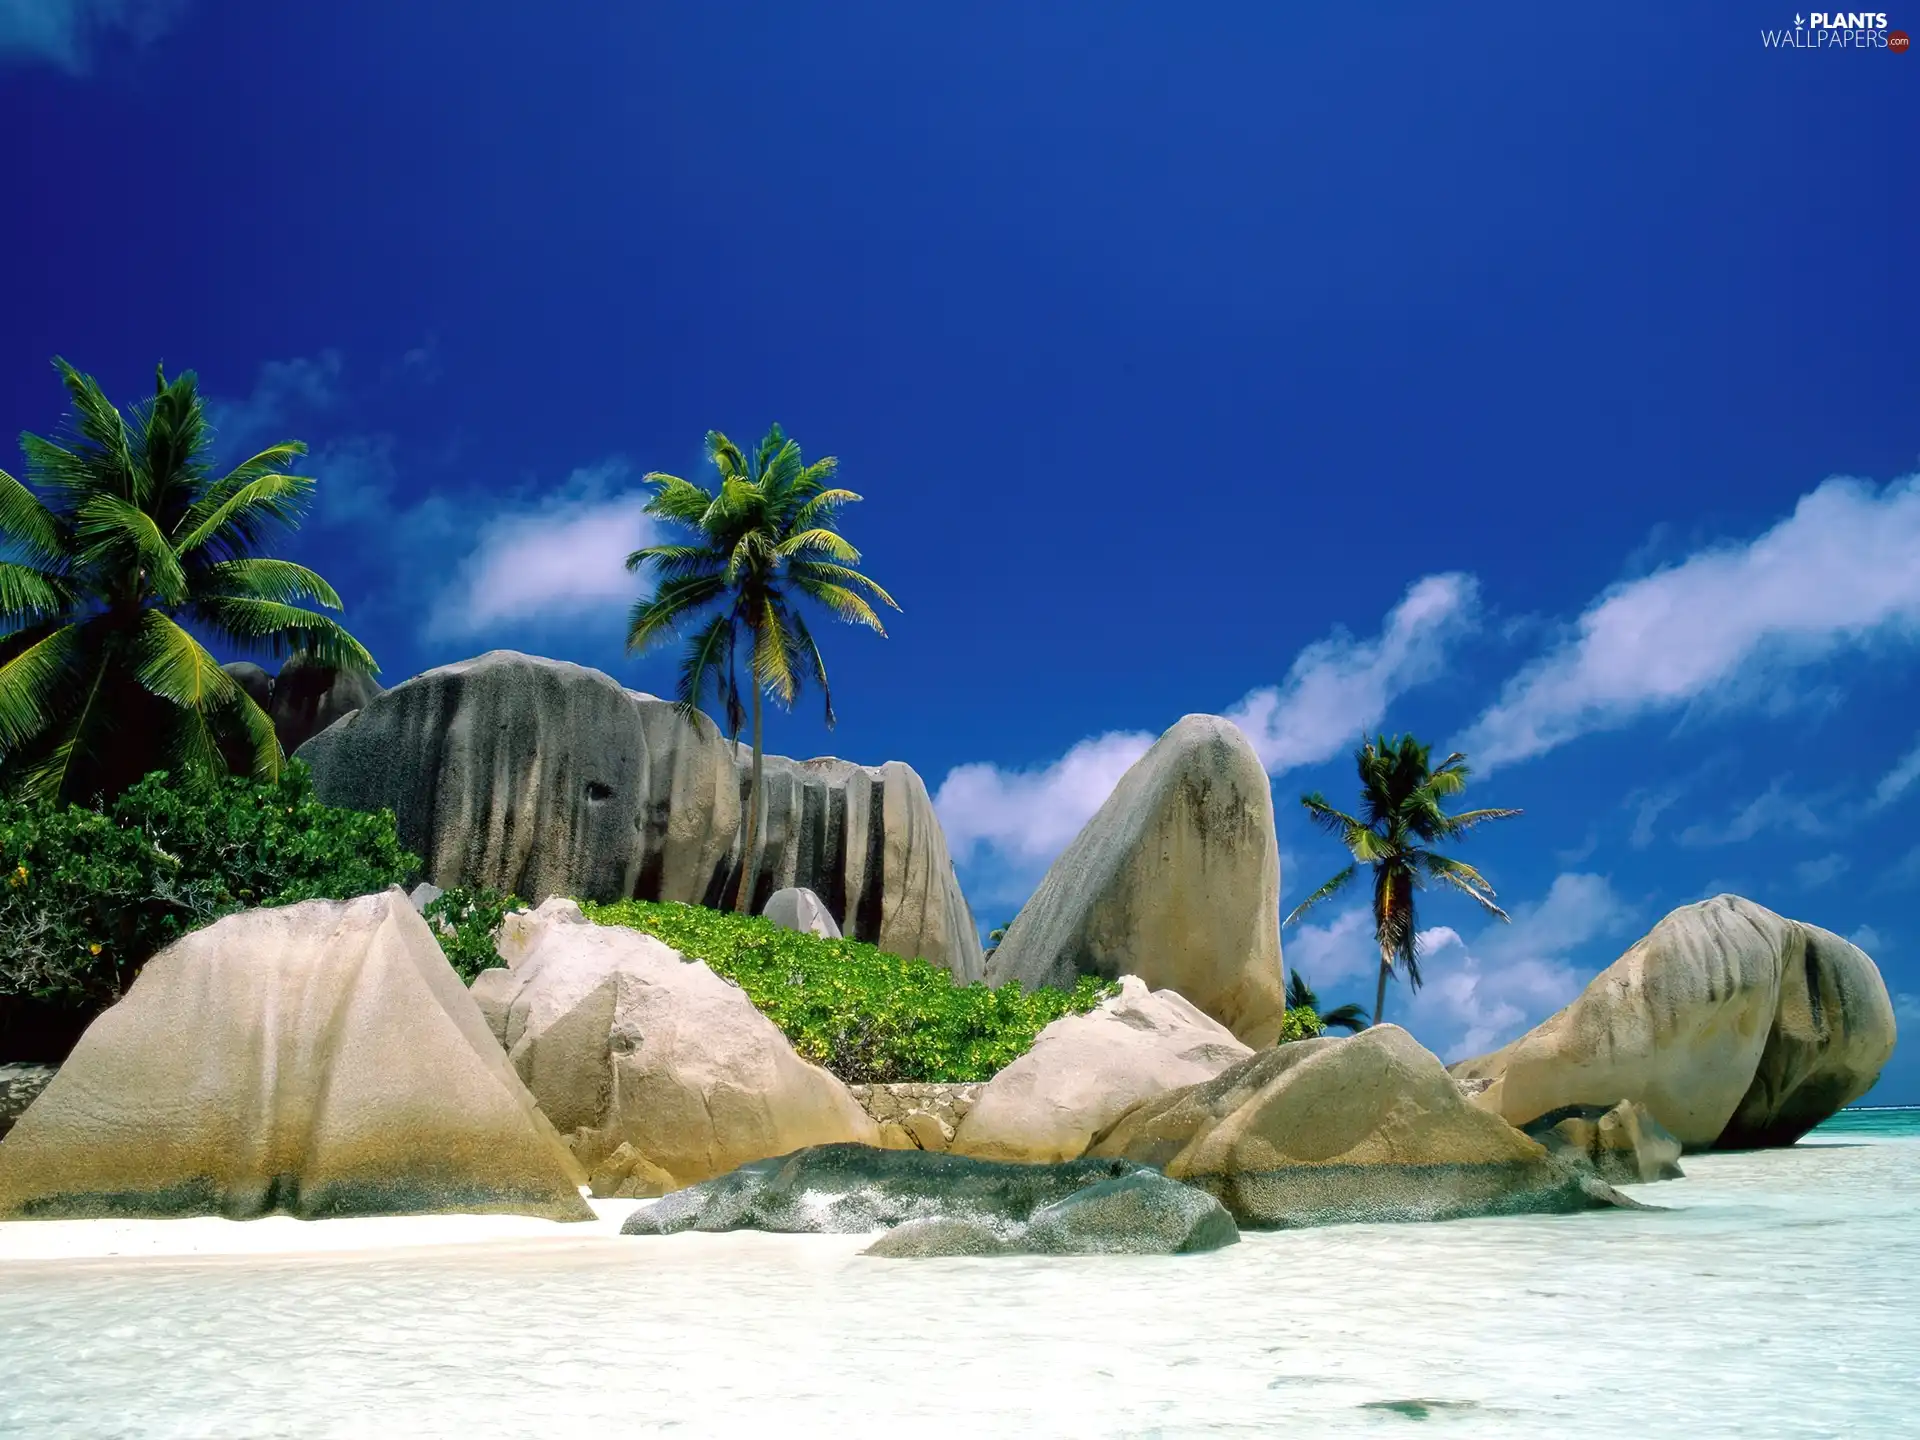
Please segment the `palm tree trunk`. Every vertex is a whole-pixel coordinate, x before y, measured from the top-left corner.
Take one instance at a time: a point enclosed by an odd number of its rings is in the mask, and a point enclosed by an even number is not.
[[[1381,954],[1381,960],[1376,993],[1376,1002],[1371,1023],[1375,1025],[1383,1023],[1384,1017],[1384,1007],[1387,983],[1391,973],[1391,953],[1383,948]]]
[[[756,681],[753,688],[752,717],[752,753],[748,804],[742,840],[741,876],[736,899],[736,910],[743,915],[751,912],[758,857],[758,833],[760,822],[763,749],[761,688]]]

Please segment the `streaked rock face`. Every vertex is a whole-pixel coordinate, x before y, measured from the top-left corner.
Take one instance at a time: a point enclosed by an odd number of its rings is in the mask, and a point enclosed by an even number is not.
[[[1783,917],[1739,896],[1724,895],[1672,911],[1568,1006],[1501,1050],[1453,1066],[1454,1075],[1488,1082],[1475,1102],[1519,1125],[1569,1106],[1611,1107],[1623,1099],[1636,1102],[1689,1149],[1789,1144],[1872,1086],[1893,1050],[1896,1028],[1891,1000],[1878,970],[1864,952],[1832,933]]]
[[[402,840],[425,860],[428,879],[439,885],[488,885],[537,902],[553,894],[598,901],[630,897],[720,905],[734,893],[740,874],[749,757],[702,714],[687,719],[673,704],[623,689],[600,671],[498,650],[425,673],[382,693],[299,749],[327,803],[394,810]],[[895,761],[872,769],[833,759],[798,761],[770,755],[764,761],[764,827],[748,867],[754,911],[782,888],[805,887],[818,895],[845,935],[946,967],[963,983],[980,977],[984,963],[977,933],[924,785],[915,771]]]
[[[987,982],[1070,988],[1079,974],[1137,975],[1152,988],[1176,991],[1251,1046],[1270,1044],[1278,1037],[1284,1010],[1278,906],[1280,871],[1269,780],[1246,737],[1220,716],[1191,715],[1176,723],[1122,778],[1113,793],[1051,867],[1038,890],[1019,913],[987,966]]]
[[[481,972],[473,995],[519,1076],[592,1175],[596,1190],[619,1191],[638,1178],[658,1192],[667,1176],[677,1186],[699,1183],[750,1161],[831,1142],[879,1143],[877,1126],[835,1076],[800,1059],[779,1029],[756,1009],[743,991],[651,936],[624,927],[592,925],[573,901],[553,898],[534,911],[507,916],[497,944],[507,966]]]
[[[1541,1144],[1466,1100],[1434,1057],[1396,1025],[1379,1025],[1350,1038],[1321,1038],[1265,1049],[1202,1084],[1142,1102],[1124,1115],[1089,1149],[1089,1157],[1119,1157],[1150,1165],[1216,1195],[1241,1224],[1287,1227],[1345,1222],[1435,1220],[1484,1215],[1565,1212],[1625,1202],[1586,1167],[1555,1161]]]
[[[218,1214],[237,1219],[281,1211],[303,1217],[436,1211],[506,1211],[566,1220],[593,1218],[576,1189],[586,1178],[516,1075],[422,919],[397,887],[378,895],[242,912],[185,937],[150,960],[124,998],[94,1021],[58,1074],[0,1143],[0,1218]]]

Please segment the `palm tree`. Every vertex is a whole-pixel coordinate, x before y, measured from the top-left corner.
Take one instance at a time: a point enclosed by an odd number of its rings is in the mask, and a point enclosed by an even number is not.
[[[1414,894],[1431,880],[1463,892],[1500,920],[1509,918],[1494,902],[1495,891],[1475,867],[1428,848],[1433,842],[1456,838],[1484,822],[1520,815],[1518,809],[1480,809],[1448,815],[1441,802],[1464,791],[1470,772],[1465,756],[1456,751],[1437,767],[1430,765],[1430,748],[1409,735],[1390,740],[1383,735],[1360,746],[1355,757],[1361,783],[1361,819],[1337,810],[1317,791],[1301,800],[1312,821],[1344,842],[1355,861],[1306,898],[1282,923],[1291,924],[1313,906],[1342,890],[1365,864],[1374,870],[1373,917],[1380,964],[1373,1023],[1382,1022],[1386,985],[1397,963],[1405,970],[1412,992],[1421,986]]]
[[[23,798],[82,800],[114,795],[154,768],[213,774],[235,767],[262,779],[278,775],[282,758],[271,720],[181,622],[240,651],[300,654],[332,666],[374,672],[374,659],[337,621],[302,607],[302,600],[338,611],[341,600],[320,576],[301,566],[256,554],[274,531],[296,527],[314,482],[283,472],[306,447],[291,440],[269,447],[218,478],[209,463],[212,437],[192,371],[169,380],[157,369],[154,396],[123,417],[91,378],[55,359],[73,409],[62,441],[22,436],[31,487],[0,471],[0,784]]]
[[[861,554],[837,531],[837,511],[862,497],[829,484],[838,469],[833,456],[805,465],[798,445],[775,424],[749,458],[721,432],[708,432],[707,451],[721,482],[713,491],[682,478],[654,471],[643,478],[653,493],[645,513],[691,532],[693,543],[652,545],[629,554],[626,568],[637,573],[650,566],[658,582],[652,595],[635,603],[630,616],[627,650],[638,655],[707,613],[688,641],[681,665],[677,699],[682,712],[691,715],[709,692],[720,702],[729,736],[736,741],[745,715],[737,659],[744,644],[751,698],[752,760],[736,905],[744,914],[752,904],[752,872],[760,823],[763,745],[763,695],[789,707],[809,676],[822,692],[827,727],[836,723],[824,659],[795,601],[799,596],[817,602],[838,618],[886,633],[867,596],[898,610],[890,594],[856,568]]]
[[[1304,975],[1297,970],[1289,970],[1285,1007],[1290,1010],[1304,1007],[1313,1011],[1318,1016],[1322,1029],[1342,1029],[1355,1034],[1369,1025],[1368,1013],[1355,1003],[1343,1004],[1329,1011],[1322,1011],[1317,995]]]

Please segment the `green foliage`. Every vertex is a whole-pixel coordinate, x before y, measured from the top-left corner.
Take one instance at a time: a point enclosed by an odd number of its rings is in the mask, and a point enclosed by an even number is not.
[[[495,945],[495,937],[505,915],[525,905],[518,897],[485,887],[456,887],[443,892],[426,906],[423,915],[435,932],[448,961],[469,986],[482,970],[503,965]]]
[[[1071,992],[1043,988],[1024,994],[1015,984],[956,986],[947,971],[921,959],[903,958],[858,941],[824,939],[787,930],[761,918],[681,904],[632,901],[582,906],[592,920],[644,930],[735,983],[783,1031],[801,1055],[852,1083],[984,1081],[1028,1050],[1043,1026],[1067,1013],[1086,1013],[1116,988],[1085,976]]]
[[[1286,1001],[1289,1016],[1298,1009],[1311,1013],[1315,1019],[1315,1033],[1331,1029],[1342,1029],[1352,1034],[1368,1027],[1368,1013],[1356,1003],[1346,1003],[1329,1010],[1322,1010],[1319,998],[1304,974],[1297,969],[1291,969],[1288,974]]]
[[[242,908],[367,894],[410,879],[420,862],[400,846],[391,812],[366,813],[326,806],[314,798],[307,768],[295,762],[268,784],[233,776],[186,785],[163,773],[149,775],[106,809],[0,799],[0,998],[34,999],[72,1010],[95,1011],[117,1000],[148,957],[185,932]]]
[[[1326,1027],[1317,1011],[1311,1007],[1293,1006],[1284,1010],[1282,1028],[1277,1043],[1283,1044],[1299,1040],[1315,1038],[1323,1034]]]
[[[1434,842],[1461,838],[1477,825],[1521,814],[1517,809],[1481,809],[1448,814],[1443,802],[1464,792],[1471,772],[1462,753],[1456,752],[1434,767],[1429,747],[1410,735],[1391,739],[1383,735],[1364,743],[1354,755],[1361,786],[1360,816],[1339,811],[1319,791],[1302,797],[1301,803],[1314,823],[1343,842],[1354,861],[1313,892],[1282,923],[1292,924],[1313,906],[1342,891],[1365,866],[1372,871],[1374,932],[1381,960],[1372,1021],[1383,1020],[1386,982],[1396,970],[1405,972],[1411,991],[1421,986],[1415,894],[1432,882],[1467,895],[1500,921],[1508,918],[1495,902],[1494,890],[1477,868],[1432,849]]]
[[[212,434],[192,371],[169,380],[157,371],[153,398],[122,414],[87,375],[56,359],[71,405],[66,434],[58,441],[29,434],[22,438],[31,486],[0,470],[0,786],[17,798],[61,801],[111,799],[154,770],[276,778],[284,761],[270,719],[182,623],[242,651],[303,656],[332,667],[373,672],[373,658],[337,621],[305,605],[338,611],[341,600],[323,578],[303,566],[258,555],[274,533],[297,527],[314,482],[284,472],[306,449],[294,440],[272,445],[221,476],[211,468]]]

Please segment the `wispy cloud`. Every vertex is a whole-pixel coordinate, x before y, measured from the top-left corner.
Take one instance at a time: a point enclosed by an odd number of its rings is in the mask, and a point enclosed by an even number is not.
[[[1850,868],[1851,862],[1846,856],[1838,852],[1832,852],[1823,856],[1799,862],[1794,866],[1793,873],[1796,882],[1802,889],[1811,890],[1821,888],[1832,883]]]
[[[311,420],[333,410],[343,398],[343,360],[338,351],[326,350],[315,356],[267,362],[260,368],[251,391],[244,399],[208,399],[209,420],[219,446],[230,460],[237,460],[261,446],[287,439]]]
[[[1462,573],[1427,576],[1414,584],[1386,618],[1378,636],[1362,641],[1340,630],[1300,651],[1282,684],[1253,690],[1226,713],[1249,737],[1270,774],[1322,761],[1355,742],[1361,731],[1379,724],[1392,698],[1438,675],[1446,662],[1448,644],[1472,626],[1477,592],[1474,580]]]
[[[1361,639],[1340,630],[1300,651],[1281,684],[1254,689],[1226,713],[1246,733],[1270,775],[1326,760],[1380,722],[1390,702],[1406,690],[1435,676],[1444,664],[1448,643],[1471,628],[1475,603],[1475,583],[1466,575],[1441,573],[1414,584],[1385,619],[1377,636]],[[980,761],[953,768],[940,785],[934,800],[955,859],[988,861],[1001,878],[985,878],[993,899],[1008,898],[1035,879],[1108,797],[1121,775],[1148,750],[1153,735],[1114,731],[1080,741],[1057,761],[1022,771]]]
[[[1889,634],[1912,639],[1920,625],[1920,475],[1879,487],[1853,479],[1831,479],[1800,500],[1792,515],[1753,541],[1706,549],[1673,566],[1615,586],[1588,608],[1564,642],[1516,675],[1459,745],[1488,766],[1535,757],[1590,732],[1622,726],[1642,716],[1711,699],[1717,703],[1765,703],[1789,692],[1779,679],[1850,644]]]
[[[1874,926],[1863,924],[1846,937],[1850,942],[1872,956],[1882,953],[1886,948],[1886,942]]]
[[[0,0],[0,64],[46,64],[76,75],[87,72],[97,45],[111,35],[139,44],[151,43],[169,30],[186,7],[186,0]]]
[[[485,639],[515,630],[535,629],[592,615],[616,618],[640,591],[637,581],[623,566],[629,552],[653,542],[653,523],[642,513],[648,494],[627,484],[630,471],[624,463],[613,461],[575,471],[556,493],[533,502],[493,512],[481,523],[471,548],[433,607],[427,626],[428,639]]]
[[[1776,832],[1818,837],[1828,833],[1829,825],[1812,802],[1789,795],[1785,789],[1785,777],[1775,778],[1766,791],[1744,806],[1726,821],[1717,823],[1698,822],[1682,831],[1678,837],[1681,844],[1694,847],[1710,847],[1741,843],[1766,833]]]
[[[1870,803],[1870,808],[1877,810],[1889,805],[1920,780],[1920,738],[1914,745],[1879,782]]]

